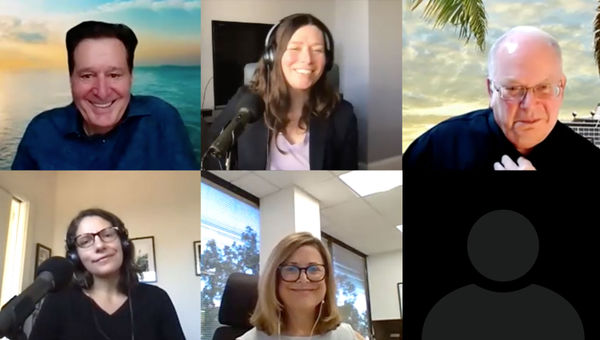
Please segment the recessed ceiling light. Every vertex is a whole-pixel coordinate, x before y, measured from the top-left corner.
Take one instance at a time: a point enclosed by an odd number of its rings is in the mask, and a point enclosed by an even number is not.
[[[403,225],[401,224],[399,225],[397,225],[396,228],[401,232],[403,232]]]
[[[387,191],[402,185],[402,171],[350,171],[339,176],[339,178],[355,192],[360,196],[364,197],[375,193]]]

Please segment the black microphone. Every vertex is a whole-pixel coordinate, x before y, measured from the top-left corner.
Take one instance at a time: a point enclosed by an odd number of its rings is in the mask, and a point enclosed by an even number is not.
[[[224,156],[231,148],[235,140],[243,131],[247,124],[255,122],[261,118],[265,108],[264,100],[259,96],[250,91],[247,87],[242,87],[237,91],[241,93],[241,97],[235,109],[237,114],[228,124],[210,146],[207,152],[213,156],[218,157]]]
[[[36,272],[36,278],[32,284],[28,287],[19,295],[15,296],[4,305],[0,311],[0,338],[6,336],[19,332],[26,318],[33,312],[36,303],[44,297],[49,292],[57,291],[63,288],[71,281],[73,274],[73,265],[69,261],[62,257],[55,256],[49,258],[40,265]]]

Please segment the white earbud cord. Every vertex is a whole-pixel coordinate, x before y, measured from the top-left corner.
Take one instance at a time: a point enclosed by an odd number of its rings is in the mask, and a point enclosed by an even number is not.
[[[322,308],[324,303],[324,300],[322,300],[320,304],[319,312],[317,318],[314,323],[310,333],[310,337],[312,338],[313,333],[320,318],[322,312]]]
[[[313,333],[320,318],[322,313],[322,308],[324,303],[324,299],[320,304],[319,311],[318,315],[313,325],[309,336],[309,340],[312,340]],[[281,340],[281,312],[279,309],[278,314],[278,340]]]

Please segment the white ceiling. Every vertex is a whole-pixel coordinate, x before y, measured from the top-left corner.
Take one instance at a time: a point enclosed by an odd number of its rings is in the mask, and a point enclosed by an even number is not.
[[[402,233],[397,230],[396,226],[402,223],[402,187],[398,187],[388,191],[371,195],[361,198],[350,189],[338,176],[347,171],[211,171],[217,176],[260,198],[267,196],[280,190],[292,186],[298,187],[312,196],[320,202],[321,212],[321,230],[360,251],[368,255],[385,252],[400,250],[402,246]]]

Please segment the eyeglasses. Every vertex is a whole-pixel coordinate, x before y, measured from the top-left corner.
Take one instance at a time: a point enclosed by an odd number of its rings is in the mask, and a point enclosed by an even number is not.
[[[507,101],[517,101],[519,102],[523,100],[531,88],[533,94],[539,99],[549,99],[554,97],[558,97],[560,93],[562,88],[562,84],[557,84],[545,83],[539,84],[533,87],[515,86],[505,86],[499,85],[499,88],[494,81],[490,79],[493,88],[499,93],[501,98]]]
[[[317,282],[322,281],[325,277],[326,273],[325,266],[320,264],[315,264],[305,267],[301,267],[294,265],[283,265],[279,266],[279,272],[282,280],[288,282],[296,282],[300,277],[302,271],[304,271],[306,276],[309,281],[313,282]]]
[[[87,248],[93,245],[95,241],[95,236],[99,236],[102,241],[106,243],[114,241],[118,236],[118,228],[112,226],[103,229],[95,233],[84,233],[76,236],[74,240],[77,247],[82,248]]]

